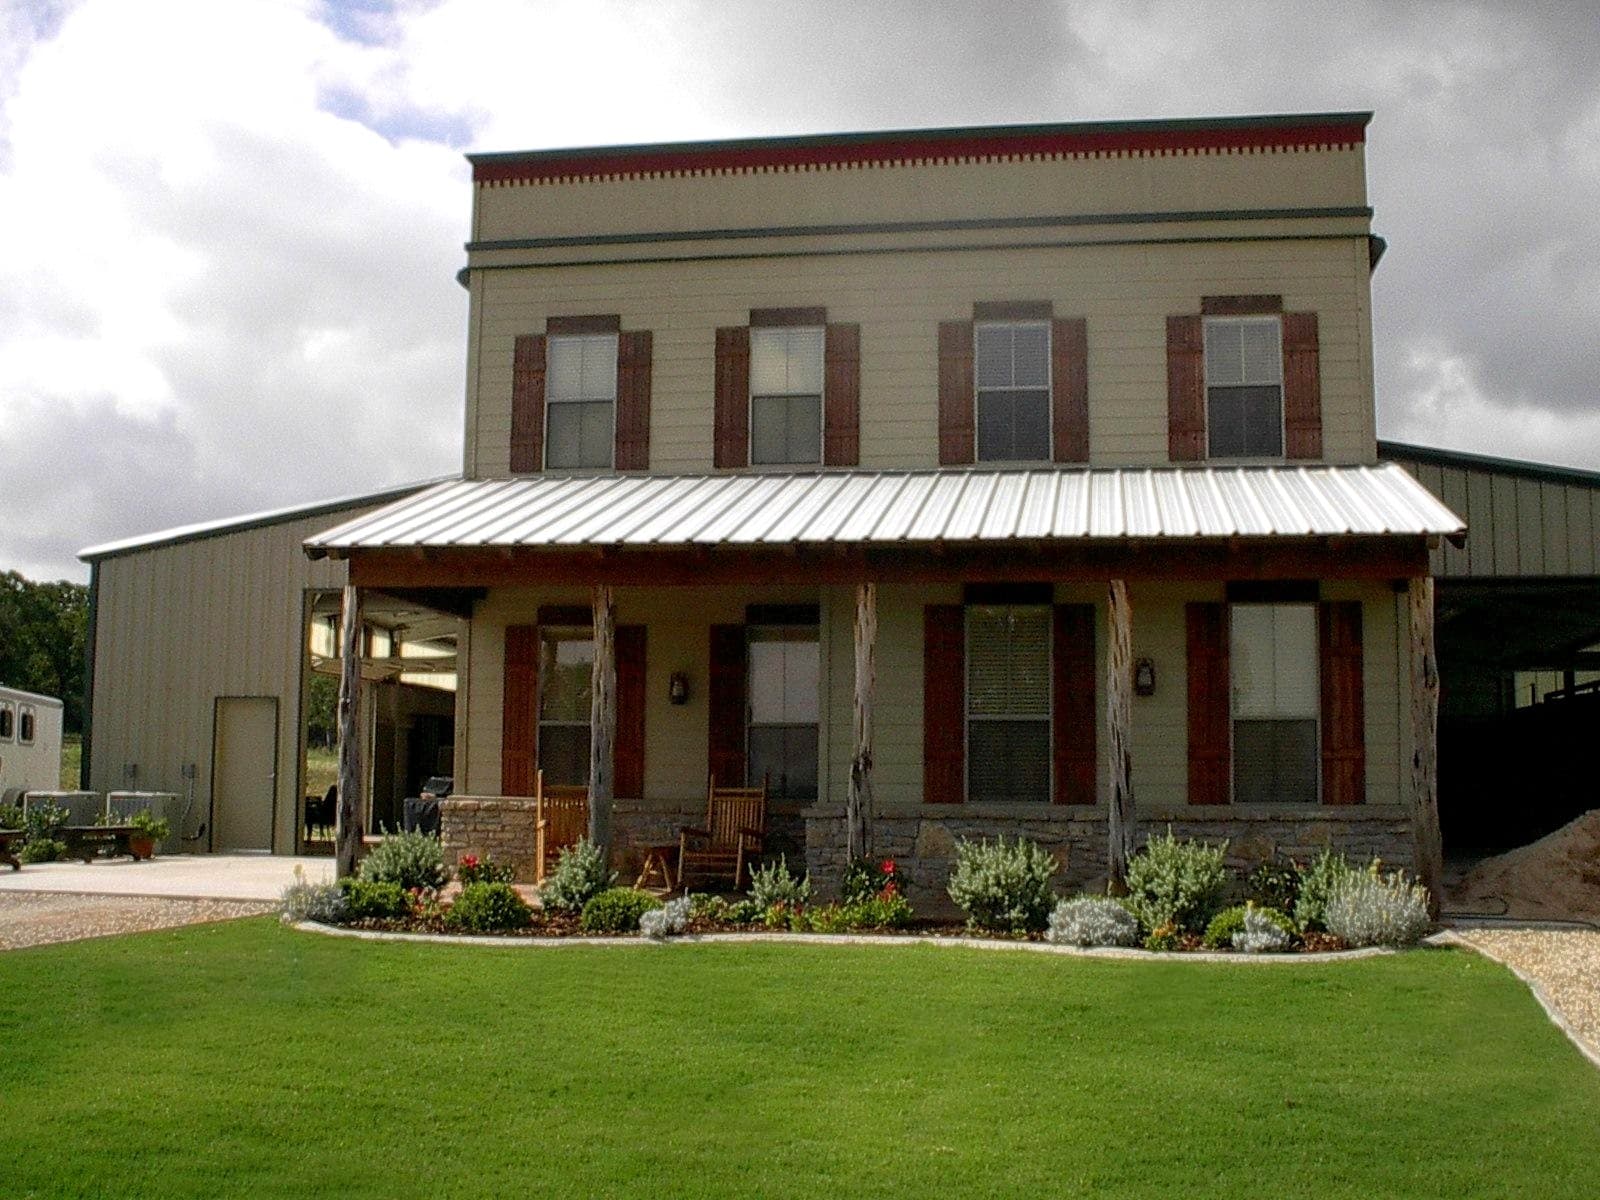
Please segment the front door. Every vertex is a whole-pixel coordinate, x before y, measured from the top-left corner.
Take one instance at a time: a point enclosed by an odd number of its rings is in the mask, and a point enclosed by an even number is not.
[[[216,703],[214,734],[212,811],[214,824],[211,842],[213,850],[271,850],[276,779],[277,699],[269,697],[219,697]]]

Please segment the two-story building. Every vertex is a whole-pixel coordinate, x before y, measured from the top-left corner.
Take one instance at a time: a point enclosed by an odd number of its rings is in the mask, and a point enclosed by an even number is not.
[[[610,743],[617,850],[657,841],[702,812],[707,781],[769,780],[776,840],[826,881],[843,863],[851,811],[874,853],[893,854],[920,889],[940,889],[956,837],[1024,833],[1057,850],[1076,881],[1105,874],[1110,816],[1233,840],[1243,853],[1305,852],[1325,843],[1410,864],[1414,813],[1431,809],[1432,699],[1428,669],[1429,550],[1463,523],[1375,446],[1369,275],[1379,253],[1363,177],[1366,113],[942,130],[472,156],[475,205],[464,281],[471,295],[463,476],[311,537],[307,553],[346,559],[353,586],[459,612],[456,783],[475,811],[520,821],[538,769],[554,782],[589,781],[594,738]],[[615,702],[596,731],[590,684],[614,665]]]

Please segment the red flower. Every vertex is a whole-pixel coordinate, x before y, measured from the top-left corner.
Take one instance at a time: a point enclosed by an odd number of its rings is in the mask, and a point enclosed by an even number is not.
[[[465,869],[471,870],[476,869],[479,865],[479,860],[476,855],[469,854],[463,856],[461,860],[461,866]]]
[[[883,874],[892,876],[896,869],[894,860],[892,858],[883,860],[880,868]]]

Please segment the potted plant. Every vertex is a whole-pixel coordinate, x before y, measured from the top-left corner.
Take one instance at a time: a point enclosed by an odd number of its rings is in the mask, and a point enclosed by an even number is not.
[[[136,858],[147,859],[154,855],[156,844],[169,836],[170,824],[166,819],[147,810],[134,813],[127,822],[135,831],[129,838],[130,853]]]

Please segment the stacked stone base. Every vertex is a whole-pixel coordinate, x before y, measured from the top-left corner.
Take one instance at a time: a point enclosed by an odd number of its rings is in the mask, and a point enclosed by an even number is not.
[[[874,821],[874,852],[878,857],[893,858],[913,904],[938,905],[946,902],[946,887],[958,840],[1021,836],[1036,842],[1053,854],[1059,864],[1058,891],[1101,890],[1107,875],[1107,819],[1103,808],[1040,808],[987,811],[965,806],[958,808],[901,809],[878,814]],[[1406,811],[1394,807],[1261,810],[1227,807],[1197,815],[1194,809],[1139,814],[1135,843],[1171,828],[1176,837],[1228,842],[1229,866],[1243,872],[1277,855],[1307,862],[1327,847],[1343,852],[1353,860],[1381,859],[1387,866],[1411,870],[1413,857],[1412,826]],[[824,896],[836,895],[847,860],[843,808],[811,809],[806,818],[806,865],[817,893]]]
[[[532,883],[536,879],[535,800],[525,797],[459,796],[440,801],[441,839],[447,864],[455,868],[466,854],[512,866],[517,882]],[[680,805],[621,800],[614,802],[612,864],[629,883],[641,863],[645,846],[677,844],[682,826],[700,824],[704,818],[704,804]]]

